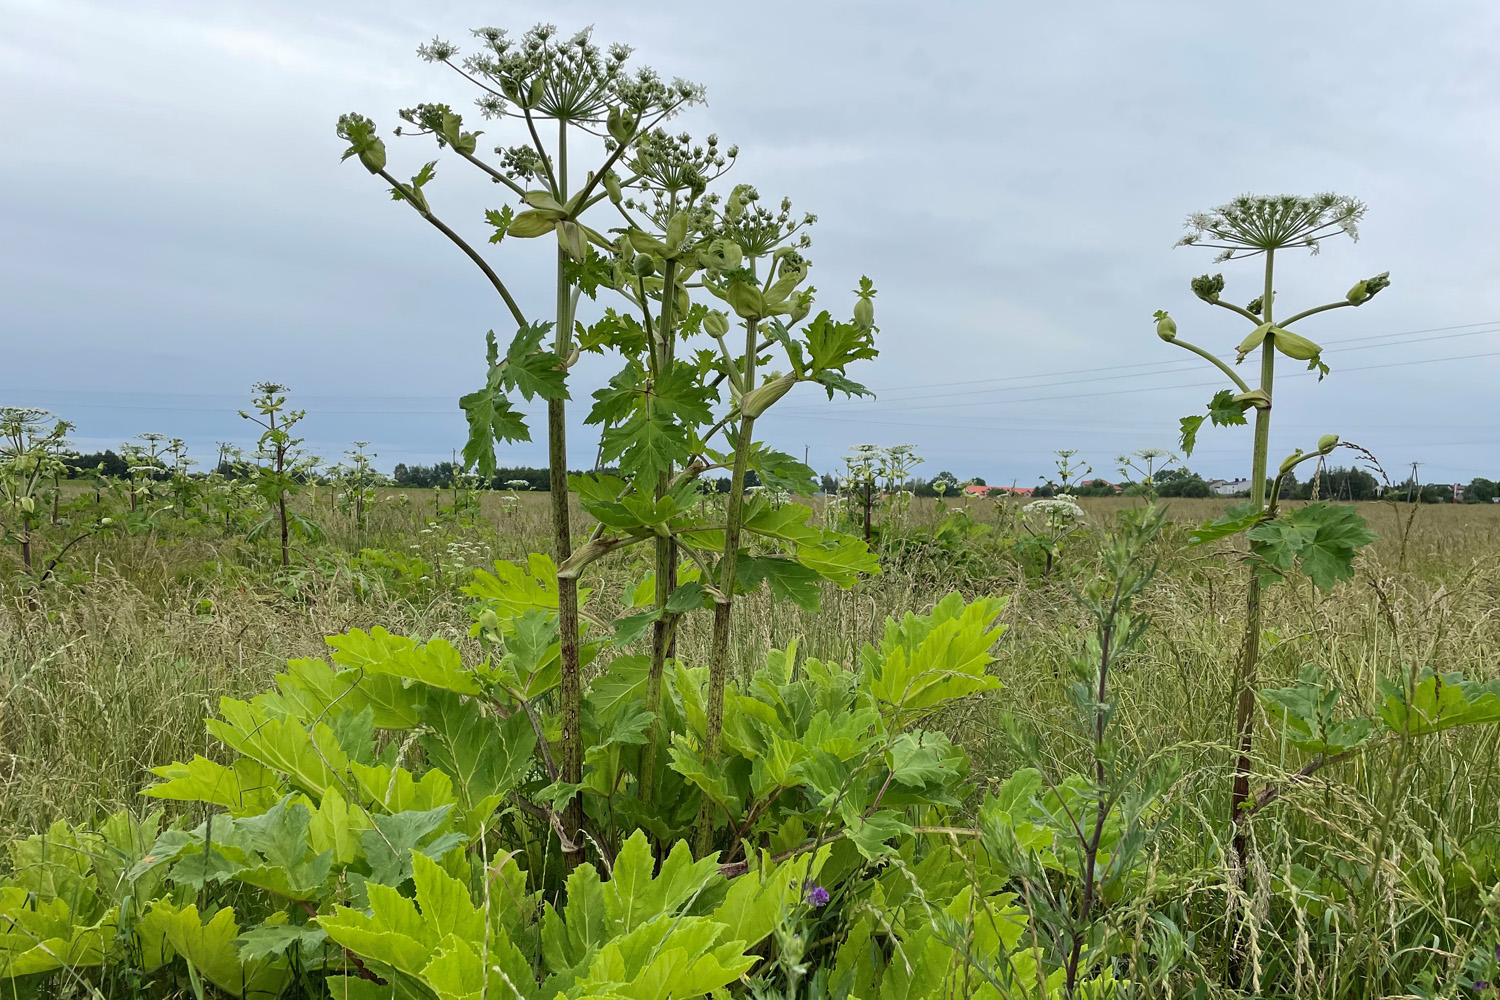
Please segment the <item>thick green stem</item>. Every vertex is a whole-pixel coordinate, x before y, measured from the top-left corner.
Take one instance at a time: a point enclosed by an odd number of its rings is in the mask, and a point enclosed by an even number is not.
[[[675,539],[657,537],[655,544],[655,609],[659,617],[654,624],[650,667],[648,672],[645,709],[653,715],[646,744],[642,751],[639,779],[641,799],[648,804],[656,799],[656,770],[662,732],[659,717],[663,676],[675,623],[666,613],[666,605],[676,584],[677,549]],[[661,378],[674,361],[674,310],[677,261],[667,262],[664,275],[661,319],[652,332],[650,325],[648,299],[642,298],[647,311],[648,332],[654,337],[649,352],[653,378]],[[672,474],[670,468],[659,475],[655,490],[656,499],[661,499],[669,489]]]
[[[576,784],[581,782],[583,755],[581,736],[581,665],[577,579],[558,577],[559,602],[558,619],[560,655],[560,680],[561,738],[559,750],[559,781]],[[560,566],[571,554],[571,508],[567,479],[566,414],[564,399],[548,400],[549,489],[552,509],[555,559]],[[555,352],[562,359],[571,354],[572,298],[566,275],[566,254],[560,247],[557,258]],[[583,810],[581,796],[571,798],[562,813],[567,836],[576,844],[582,844]],[[561,184],[566,185],[566,130],[559,122],[559,172]],[[565,866],[570,870],[583,861],[582,849],[565,853]]]
[[[1235,687],[1235,725],[1237,756],[1231,799],[1231,817],[1234,828],[1234,848],[1242,864],[1248,843],[1242,823],[1244,808],[1249,799],[1254,713],[1262,616],[1260,581],[1253,568],[1247,590],[1245,629]],[[1267,401],[1256,409],[1251,499],[1257,509],[1264,510],[1266,502],[1266,483],[1275,358],[1272,334],[1268,332],[1261,346],[1261,366],[1260,387]],[[1267,324],[1273,323],[1273,300],[1274,250],[1267,250],[1262,317]]]
[[[706,762],[716,762],[720,753],[723,722],[723,705],[727,679],[733,605],[744,503],[745,484],[755,419],[747,416],[741,419],[735,443],[736,453],[727,505],[724,546],[719,572],[719,594],[716,602],[709,660],[710,681],[706,707],[706,731],[703,757]],[[705,794],[701,804],[696,835],[695,854],[703,858],[712,848],[715,804]],[[748,392],[754,386],[755,378],[757,333],[755,320],[747,322],[746,352],[743,373],[743,384]]]

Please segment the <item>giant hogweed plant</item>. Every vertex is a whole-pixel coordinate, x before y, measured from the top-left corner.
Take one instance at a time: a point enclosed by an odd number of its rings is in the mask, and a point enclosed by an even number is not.
[[[1219,250],[1216,261],[1263,258],[1263,280],[1256,296],[1243,307],[1224,298],[1224,275],[1202,275],[1190,283],[1199,300],[1240,317],[1252,328],[1236,348],[1236,366],[1259,351],[1259,371],[1254,386],[1215,353],[1180,338],[1176,322],[1163,310],[1156,313],[1158,337],[1211,363],[1234,386],[1215,393],[1205,413],[1181,419],[1181,449],[1189,457],[1205,420],[1217,426],[1244,425],[1251,410],[1255,413],[1250,500],[1193,533],[1195,545],[1243,534],[1247,535],[1253,567],[1247,587],[1244,636],[1232,695],[1237,756],[1231,799],[1231,817],[1237,829],[1244,819],[1250,794],[1255,699],[1260,651],[1263,587],[1296,570],[1322,591],[1353,575],[1352,563],[1358,548],[1375,539],[1353,507],[1318,502],[1289,512],[1277,508],[1281,482],[1301,462],[1327,455],[1339,443],[1336,435],[1325,435],[1308,454],[1299,448],[1280,465],[1277,482],[1267,498],[1270,429],[1278,355],[1304,363],[1321,378],[1329,372],[1318,344],[1292,328],[1323,312],[1361,306],[1389,284],[1388,272],[1357,282],[1342,298],[1277,319],[1275,280],[1278,255],[1303,250],[1316,254],[1324,240],[1342,235],[1355,239],[1367,206],[1355,199],[1333,193],[1311,196],[1242,196],[1211,211],[1190,215],[1181,245]],[[1234,843],[1242,858],[1247,841],[1237,830]]]
[[[75,525],[60,514],[60,489],[56,483],[65,470],[64,457],[68,448],[67,436],[74,425],[43,410],[27,407],[0,407],[0,541],[17,543],[27,586],[41,585],[51,579],[67,553],[77,544],[111,525],[112,519],[94,513]],[[47,528],[67,531],[73,537],[58,541],[46,559],[37,550]],[[50,499],[51,516],[44,512]]]
[[[291,508],[289,502],[301,489],[304,480],[317,463],[299,449],[303,439],[293,436],[293,429],[306,415],[305,411],[287,409],[286,387],[275,382],[261,382],[252,387],[256,394],[252,402],[255,413],[240,411],[241,418],[252,422],[261,428],[253,479],[256,492],[266,503],[269,511],[250,528],[246,538],[255,541],[266,537],[274,531],[278,532],[280,561],[284,570],[291,567],[292,540],[295,535],[315,542],[323,536],[322,528],[308,516]]]
[[[573,849],[557,811],[556,718],[537,711],[537,702],[560,682],[556,576],[510,566],[518,585],[484,613],[509,621],[505,653],[468,660],[445,640],[417,641],[377,629],[331,636],[329,657],[290,660],[272,689],[248,701],[225,698],[207,727],[223,752],[159,767],[148,797],[196,805],[195,820],[113,817],[95,832],[63,824],[12,847],[11,877],[0,881],[0,978],[31,990],[49,977],[156,989],[214,987],[233,996],[422,994],[449,1000],[487,995],[528,997],[696,997],[730,985],[780,946],[761,944],[808,899],[824,903],[870,868],[904,864],[952,834],[950,823],[966,796],[967,755],[922,720],[998,683],[987,674],[1001,601],[946,598],[929,614],[888,621],[881,641],[865,646],[855,669],[798,657],[797,647],[771,651],[744,693],[727,691],[723,751],[717,765],[674,754],[672,796],[695,783],[735,825],[731,847],[696,858],[680,836],[670,851],[650,846],[677,833],[634,803],[628,770],[644,739],[647,656],[618,656],[587,691],[586,838],[594,858],[566,871],[559,855]],[[675,663],[661,709],[674,730],[706,737],[702,671]],[[682,833],[696,824],[696,806],[682,815]]]
[[[775,511],[744,498],[745,476],[753,470],[768,484],[810,492],[812,471],[753,440],[755,420],[798,382],[819,382],[827,391],[864,392],[844,375],[847,364],[873,356],[873,287],[862,281],[851,322],[838,322],[824,312],[798,330],[812,308],[804,227],[814,220],[761,206],[755,189],[740,184],[725,198],[707,188],[732,165],[738,150],[667,133],[662,124],[703,97],[701,88],[681,81],[665,84],[650,69],[627,73],[625,47],[597,48],[586,31],[566,40],[544,25],[515,40],[496,28],[474,32],[482,48],[459,63],[455,46],[440,41],[421,47],[422,58],[446,65],[480,88],[479,108],[487,118],[515,126],[523,142],[495,149],[494,163],[479,156],[478,138],[446,104],[422,104],[401,113],[409,128],[482,171],[519,202],[485,212],[494,243],[555,235],[557,263],[553,319],[532,322],[488,259],[437,216],[424,190],[435,174],[435,160],[404,183],[386,171],[386,148],[369,119],[347,114],[338,123],[348,151],[479,266],[519,328],[505,349],[489,334],[487,384],[460,400],[471,428],[464,461],[492,475],[496,442],[529,440],[530,433],[513,397],[547,400],[554,553],[544,572],[556,574],[560,650],[558,786],[567,841],[582,851],[584,751],[582,665],[594,617],[582,611],[578,580],[591,562],[613,551],[652,541],[655,565],[647,608],[614,625],[616,645],[627,644],[649,625],[651,641],[645,703],[650,714],[639,788],[642,802],[654,800],[667,738],[656,713],[680,615],[706,604],[714,613],[702,755],[711,764],[719,755],[733,597],[766,582],[775,594],[813,604],[820,578],[851,586],[858,574],[878,569],[864,548],[805,525],[805,508]],[[566,480],[565,404],[571,396],[566,374],[584,350],[621,356],[624,366],[595,396],[588,421],[601,429],[598,461],[617,465],[622,474]],[[730,469],[732,486],[722,522],[694,518],[699,477],[714,469]],[[570,485],[599,524],[585,544],[575,547],[570,529]],[[588,328],[576,319],[581,296],[621,295],[622,303]],[[703,796],[697,843],[702,852],[712,837],[713,805]],[[679,357],[682,339],[702,333],[716,345]],[[599,156],[579,182],[568,161],[581,151]],[[503,573],[490,577],[488,600],[503,602]],[[727,312],[692,301],[695,293],[724,303]],[[789,370],[761,375],[774,354]],[[503,647],[506,635],[482,628],[477,631]],[[752,537],[770,551],[748,552]],[[731,337],[731,312],[744,337]]]
[[[546,400],[555,563],[564,563],[572,553],[566,434],[567,370],[576,360],[574,316],[581,293],[596,291],[600,259],[593,248],[611,244],[590,221],[618,196],[623,180],[615,168],[641,141],[683,108],[702,101],[702,88],[678,79],[666,84],[650,69],[627,71],[628,46],[598,47],[587,31],[565,38],[550,26],[538,26],[516,39],[497,27],[473,31],[479,50],[460,60],[458,46],[437,39],[417,50],[422,59],[449,68],[480,91],[476,102],[483,117],[508,130],[510,145],[492,146],[493,157],[480,151],[481,132],[465,130],[462,116],[444,103],[425,103],[402,111],[403,131],[433,138],[441,149],[481,172],[517,201],[483,213],[493,232],[490,243],[556,235],[556,275],[549,320],[532,320],[489,259],[439,215],[424,191],[435,175],[437,161],[430,161],[406,182],[388,172],[386,147],[371,119],[351,113],[340,118],[337,133],[349,143],[345,154],[390,185],[391,194],[444,235],[483,273],[518,329],[503,355],[490,334],[486,386],[460,400],[472,430],[463,458],[485,476],[494,475],[494,441],[529,441],[530,431],[509,394]],[[581,643],[576,579],[568,577],[560,585],[562,737],[559,762],[564,780],[577,784],[583,772],[583,746],[579,735],[581,696]],[[576,798],[566,809],[569,823],[576,831],[582,815]],[[578,171],[579,155],[596,155],[592,170]]]

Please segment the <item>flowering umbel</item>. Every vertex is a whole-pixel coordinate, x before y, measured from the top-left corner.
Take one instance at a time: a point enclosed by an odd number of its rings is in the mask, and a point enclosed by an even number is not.
[[[1365,204],[1352,197],[1330,193],[1322,193],[1308,197],[1292,195],[1241,195],[1229,203],[1205,212],[1192,213],[1185,223],[1187,234],[1178,241],[1177,246],[1200,246],[1221,250],[1215,261],[1243,258],[1278,249],[1305,248],[1316,254],[1322,239],[1342,232],[1357,240],[1359,223],[1366,211]]]

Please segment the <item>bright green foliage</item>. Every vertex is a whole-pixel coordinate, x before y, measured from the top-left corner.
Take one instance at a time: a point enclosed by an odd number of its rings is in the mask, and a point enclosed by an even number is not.
[[[476,468],[482,477],[493,478],[496,466],[495,441],[519,442],[532,440],[522,414],[510,402],[508,392],[518,392],[528,401],[538,396],[546,400],[569,398],[565,382],[565,370],[558,356],[541,345],[553,326],[552,322],[541,322],[522,327],[513,338],[504,358],[500,358],[494,331],[486,332],[488,378],[484,388],[460,398],[459,404],[469,422],[470,434],[464,448],[465,465]]]
[[[1354,506],[1319,502],[1279,513],[1275,507],[1261,509],[1252,501],[1230,506],[1220,518],[1202,524],[1189,534],[1189,544],[1200,545],[1246,533],[1262,582],[1276,581],[1294,568],[1325,592],[1332,589],[1338,581],[1352,579],[1354,559],[1359,549],[1377,538]]]
[[[1061,970],[1041,969],[1028,915],[1014,893],[1003,890],[1007,875],[984,850],[960,851],[942,841],[918,839],[904,843],[882,874],[859,887],[856,915],[838,945],[832,969],[824,973],[829,994],[896,1000],[903,998],[967,998],[1044,997],[1054,995],[1062,980]]]
[[[1392,732],[1411,736],[1432,733],[1457,726],[1500,722],[1500,679],[1482,683],[1466,679],[1459,673],[1438,673],[1424,668],[1411,686],[1386,681],[1381,684],[1382,705],[1379,710],[1379,718]]]
[[[166,957],[175,954],[185,964],[190,982],[205,980],[228,994],[247,999],[277,997],[291,979],[289,963],[281,956],[242,957],[239,945],[240,927],[231,908],[223,906],[205,920],[194,904],[180,907],[164,900],[154,903],[141,920],[139,930],[145,955]],[[285,926],[286,914],[278,913],[266,922],[273,926]],[[148,957],[145,968],[148,972],[153,968]]]
[[[700,381],[696,368],[688,362],[678,362],[651,378],[636,362],[631,362],[609,382],[609,386],[594,393],[595,403],[587,422],[603,426],[601,459],[607,464],[617,464],[622,471],[642,482],[655,482],[656,476],[689,459],[701,445],[693,429],[712,422],[711,390]]]
[[[1335,719],[1334,710],[1343,692],[1329,683],[1326,672],[1316,667],[1308,666],[1303,668],[1296,684],[1288,687],[1265,690],[1258,693],[1261,704],[1279,723],[1279,733],[1286,743],[1307,753],[1329,755],[1345,753],[1363,745],[1372,728],[1371,720],[1362,718]]]
[[[1291,510],[1282,516],[1255,525],[1247,530],[1253,554],[1260,560],[1260,573],[1273,579],[1296,566],[1319,590],[1328,591],[1340,580],[1352,579],[1353,561],[1359,548],[1374,541],[1376,537],[1353,506],[1319,502]]]
[[[1001,629],[990,627],[1004,602],[983,600],[967,606],[953,594],[928,616],[909,616],[900,624],[889,622],[882,646],[865,646],[858,676],[809,658],[795,669],[796,647],[772,652],[743,693],[727,693],[724,714],[724,760],[710,763],[700,755],[691,732],[677,738],[671,749],[672,768],[712,800],[740,833],[770,837],[770,843],[793,846],[807,834],[836,822],[846,827],[850,844],[869,859],[886,853],[890,842],[911,831],[902,811],[913,806],[955,807],[960,802],[967,766],[964,755],[942,733],[902,728],[913,718],[999,684],[982,673]],[[702,731],[693,676],[679,669],[674,692],[692,730]],[[745,827],[739,817],[755,818]]]
[[[909,612],[899,624],[888,621],[879,649],[867,645],[861,657],[870,692],[883,712],[890,716],[924,712],[967,695],[998,688],[1000,682],[986,674],[984,668],[990,661],[989,651],[1006,629],[993,623],[1007,603],[1001,599],[982,599],[966,605],[956,592],[937,604],[930,615],[919,617]]]
[[[746,951],[757,942],[729,937],[731,925],[691,909],[709,887],[723,882],[710,857],[694,864],[680,843],[653,878],[654,862],[644,834],[638,832],[624,845],[606,882],[589,863],[579,866],[568,878],[567,902],[560,910],[522,891],[514,899],[477,906],[467,885],[421,854],[414,857],[414,898],[407,898],[386,887],[371,886],[369,913],[342,907],[318,920],[331,939],[389,977],[418,984],[444,1000],[474,997],[484,990],[495,996],[550,997],[616,996],[654,1000],[703,996],[730,983],[756,963]],[[540,916],[540,954],[534,954],[536,936],[526,925]],[[745,883],[754,891],[760,882],[751,877]],[[753,911],[758,892],[746,901]]]
[[[1265,512],[1256,505],[1250,502],[1229,505],[1222,517],[1203,523],[1189,533],[1189,545],[1200,545],[1237,535],[1255,525],[1265,518]]]
[[[0,884],[0,980],[67,968],[97,966],[120,960],[126,943],[118,939],[116,929],[123,913],[133,918],[146,903],[165,892],[160,874],[138,875],[132,870],[155,838],[161,814],[155,813],[140,822],[122,814],[111,817],[96,831],[83,830],[58,820],[46,833],[14,842],[10,848],[10,878]]]

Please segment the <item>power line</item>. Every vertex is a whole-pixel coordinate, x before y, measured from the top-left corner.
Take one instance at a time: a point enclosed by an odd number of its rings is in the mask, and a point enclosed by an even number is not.
[[[875,412],[882,413],[903,412],[923,410],[946,410],[963,407],[1017,404],[1109,396],[1212,386],[1225,387],[1223,379],[1214,381],[1143,387],[1087,393],[1074,393],[1041,397],[1015,398],[984,400],[967,403],[942,403],[892,408]],[[1500,351],[1496,351],[1453,357],[1413,360],[1383,364],[1340,369],[1344,373],[1462,360],[1467,360],[1500,356]],[[1284,376],[1288,378],[1310,376],[1312,372],[1300,372]]]
[[[1090,374],[1103,371],[1117,371],[1124,368],[1151,367],[1191,363],[1191,359],[1184,358],[1168,361],[1147,362],[1124,365],[1112,365],[1093,368],[956,382],[879,387],[872,391],[889,392],[930,388],[940,388],[1054,377],[1078,374]],[[1432,328],[1422,328],[1381,335],[1351,337],[1328,341],[1328,344],[1356,343],[1367,340],[1378,340],[1409,336],[1425,333],[1438,333],[1480,326],[1500,326],[1500,320],[1487,321]]]
[[[1042,382],[1036,385],[1014,385],[1010,387],[983,388],[962,393],[945,393],[945,399],[953,399],[960,396],[980,396],[991,393],[1014,393],[1032,388],[1054,388],[1060,385],[1081,385],[1087,382],[1107,382],[1130,378],[1149,378],[1153,375],[1180,375],[1195,365],[1190,357],[1183,360],[1170,363],[1186,367],[1160,372],[1135,372],[1122,375],[1102,375],[1097,378],[1069,379],[1056,382]],[[1346,354],[1351,351],[1367,351],[1372,348],[1389,348],[1389,346],[1400,346],[1406,343],[1427,343],[1454,339],[1454,337],[1470,337],[1482,334],[1500,333],[1500,326],[1489,330],[1471,330],[1466,333],[1453,333],[1440,337],[1426,337],[1394,343],[1371,343],[1353,348],[1342,348],[1336,354]],[[891,400],[843,400],[818,406],[804,406],[804,408],[787,408],[787,411],[804,412],[823,412],[831,406],[842,408],[849,406],[876,406],[886,402],[904,403],[914,399],[924,399],[924,396],[914,396]],[[980,400],[974,403],[933,403],[933,406],[979,406],[989,402],[1013,402],[1013,400],[996,399],[994,400]],[[926,406],[898,406],[893,409],[926,409]],[[1150,387],[1135,391],[1152,391],[1152,388],[1173,388],[1171,384],[1161,387]],[[1366,369],[1339,369],[1343,372],[1359,372]],[[1409,334],[1382,334],[1386,337],[1409,336]],[[1467,356],[1468,357],[1491,357],[1487,354],[1467,355]],[[1359,338],[1353,339],[1330,343],[1348,343]],[[1230,361],[1230,357],[1222,360]]]
[[[997,392],[1008,392],[1159,375],[1185,374],[1193,359],[1182,359],[1168,362],[1152,362],[985,380],[900,387],[895,389],[935,388],[1002,381],[1015,381],[1070,374],[1083,374],[1104,371],[1117,371],[1122,368],[1178,366],[1169,370],[1123,374],[952,394],[948,398]],[[1221,380],[1039,397],[980,400],[968,403],[940,403],[888,408],[876,411],[884,414],[909,411],[1076,399],[1224,385]],[[1500,332],[1500,325],[1493,329],[1471,330],[1467,328],[1494,325],[1492,321],[1328,341],[1332,344],[1356,343],[1368,340],[1383,340],[1451,330],[1468,331],[1411,342],[1426,342]],[[242,407],[189,407],[162,405],[95,403],[72,403],[68,408],[153,411],[161,412],[238,413]],[[876,421],[863,417],[840,418],[827,413],[830,407],[879,405],[879,401],[851,401],[826,404],[815,407],[789,407],[772,413],[777,416],[792,416],[813,411],[823,419],[907,425],[903,422]],[[381,409],[319,410],[316,415],[407,416],[452,416],[458,412],[457,406],[438,410],[403,410]],[[1500,351],[1459,356],[1413,360],[1339,369],[1343,373],[1500,356]],[[205,393],[189,394],[164,393],[147,390],[120,390],[119,395],[199,396],[214,395]],[[1377,347],[1400,346],[1400,342],[1393,344],[1369,344],[1341,349],[1346,352]],[[39,391],[48,394],[96,393],[86,390],[48,389]],[[321,396],[310,394],[301,399],[368,398],[354,395]],[[409,395],[389,398],[432,399],[448,397]],[[34,388],[24,390],[0,389],[5,392],[40,392]],[[1285,377],[1307,376],[1311,372],[1300,372]],[[911,400],[898,399],[893,402],[906,402]]]

